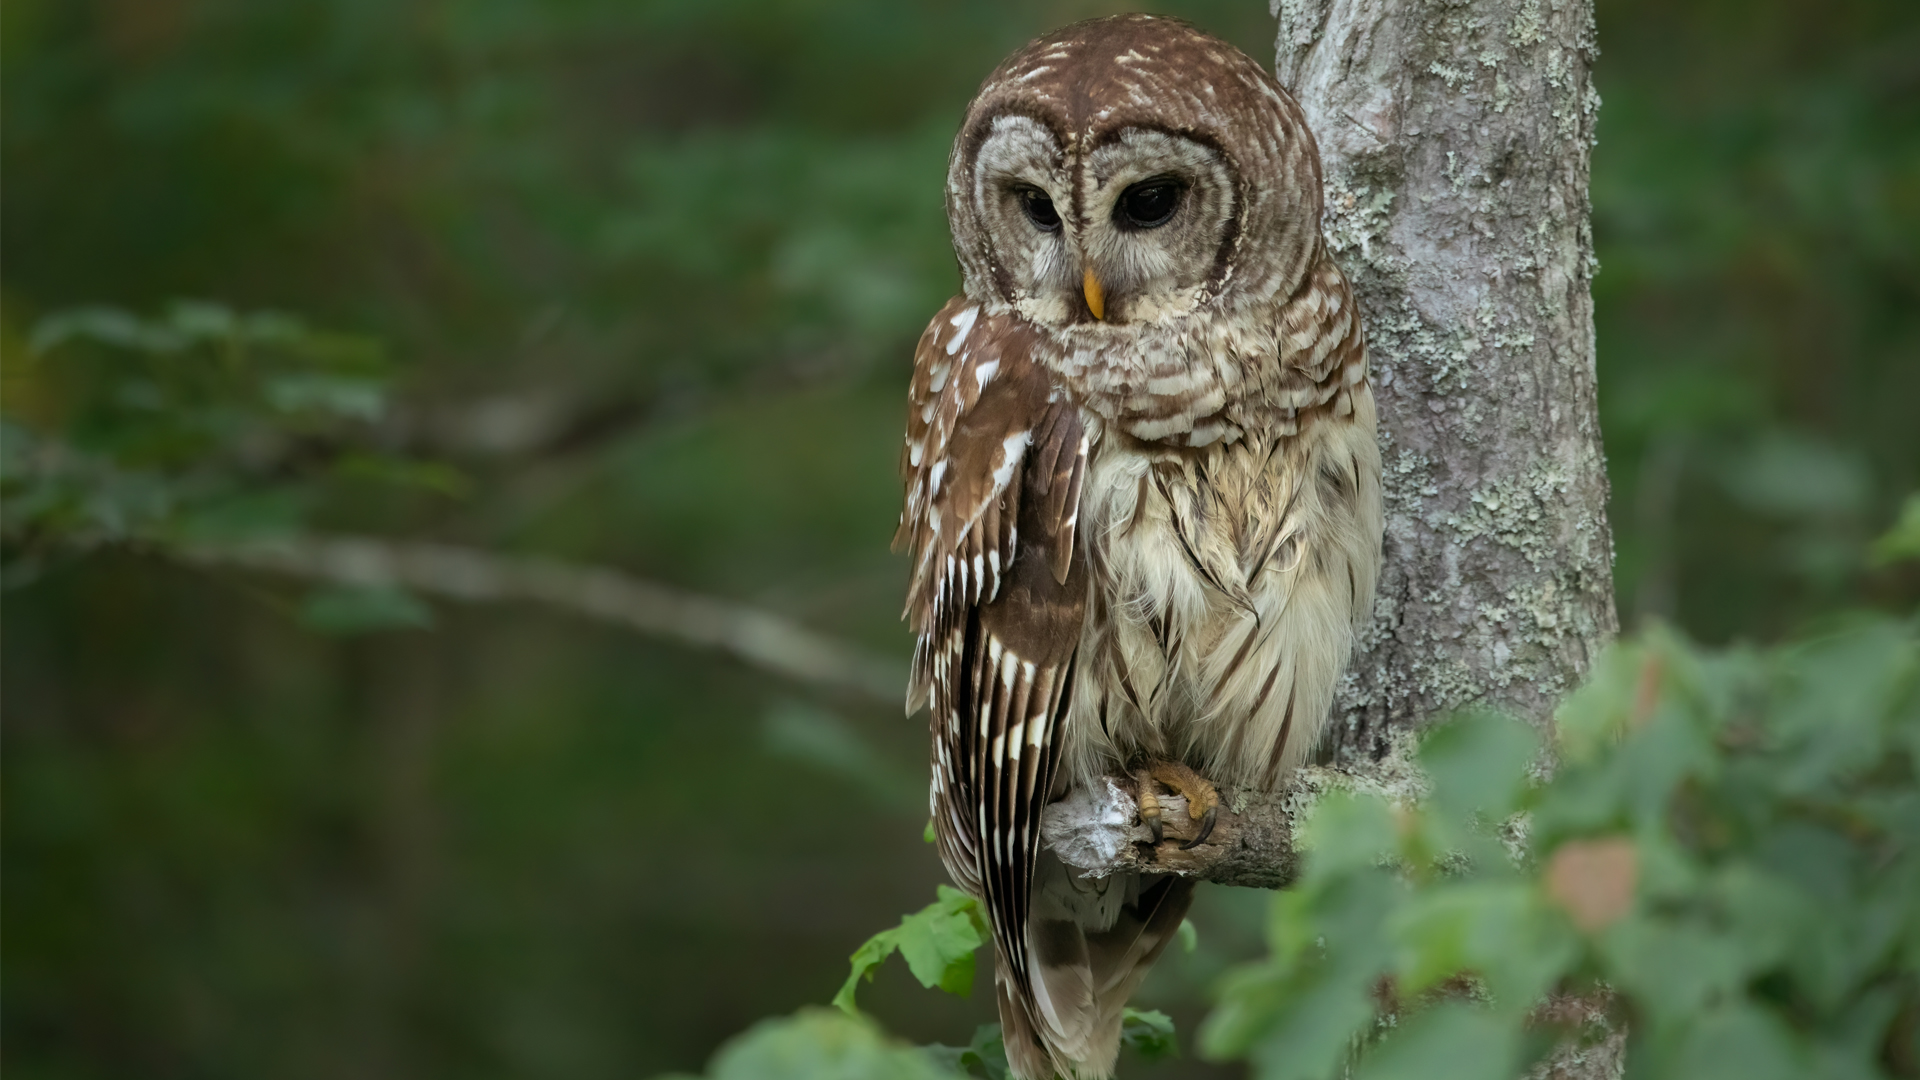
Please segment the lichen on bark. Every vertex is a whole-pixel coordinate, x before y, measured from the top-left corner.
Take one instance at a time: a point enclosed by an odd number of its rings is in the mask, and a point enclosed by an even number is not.
[[[1598,100],[1589,80],[1595,45],[1591,3],[1580,0],[1276,0],[1278,73],[1305,110],[1325,161],[1326,236],[1361,298],[1380,413],[1387,507],[1384,569],[1375,615],[1330,723],[1328,758],[1348,768],[1364,768],[1403,743],[1394,736],[1469,703],[1503,708],[1545,724],[1558,697],[1578,682],[1615,630],[1605,478],[1596,410],[1587,180]]]

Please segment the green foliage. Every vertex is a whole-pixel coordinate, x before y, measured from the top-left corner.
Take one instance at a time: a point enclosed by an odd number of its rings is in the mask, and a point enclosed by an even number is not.
[[[1010,1075],[1002,1030],[998,1022],[977,1026],[968,1047],[932,1046],[927,1049],[961,1073],[984,1080],[1007,1080]],[[1154,1062],[1178,1056],[1178,1044],[1173,1020],[1162,1012],[1126,1007],[1123,1013],[1121,1048],[1136,1055],[1143,1061]]]
[[[1872,552],[1876,564],[1884,565],[1906,560],[1920,560],[1920,493],[1908,496],[1904,504],[1899,518],[1892,528],[1875,542]]]
[[[1001,1026],[997,1022],[977,1026],[968,1047],[931,1046],[929,1050],[958,1071],[981,1080],[1009,1080],[1010,1073]]]
[[[1152,1062],[1178,1056],[1178,1044],[1173,1020],[1164,1013],[1156,1010],[1142,1010],[1129,1006],[1124,1009],[1121,1040],[1122,1049],[1134,1052],[1144,1061]]]
[[[1522,1075],[1560,1035],[1531,1012],[1548,995],[1617,992],[1616,1014],[1629,1025],[1632,1075],[1652,1078],[1875,1077],[1912,1058],[1920,980],[1920,640],[1913,622],[1865,618],[1777,649],[1703,650],[1664,630],[1616,646],[1560,712],[1559,768],[1549,782],[1530,779],[1540,743],[1529,726],[1492,716],[1466,715],[1428,735],[1418,753],[1432,792],[1419,806],[1395,806],[1376,796],[1336,794],[1319,803],[1303,832],[1310,854],[1301,883],[1273,900],[1268,959],[1232,972],[1200,1037],[1209,1056],[1248,1059],[1265,1080],[1315,1080],[1342,1075],[1353,1047],[1365,1045],[1358,1077],[1495,1080]]]
[[[1914,585],[1871,571],[1864,544],[1920,480],[1920,427],[1905,420],[1920,390],[1920,128],[1920,96],[1911,92],[1912,57],[1920,54],[1920,10],[1910,3],[1849,0],[1827,5],[1721,0],[1598,0],[1596,16],[1604,51],[1594,70],[1603,101],[1592,179],[1593,228],[1601,269],[1594,281],[1601,414],[1613,494],[1609,519],[1618,544],[1617,593],[1627,623],[1665,618],[1707,641],[1784,636],[1809,618],[1866,594],[1910,602]]]
[[[854,996],[862,979],[871,980],[875,969],[898,950],[921,985],[964,996],[970,994],[975,973],[975,950],[991,941],[990,930],[976,900],[958,890],[942,884],[937,889],[939,900],[920,911],[904,917],[898,926],[874,935],[850,957],[851,972],[831,1003],[851,1017],[861,1018]],[[967,1047],[933,1046],[928,1049],[960,1073],[990,1080],[1006,1080],[1008,1069],[1002,1032],[998,1023],[979,1025]],[[1178,1055],[1178,1045],[1173,1020],[1162,1012],[1127,1007],[1123,1014],[1121,1045],[1149,1063]],[[1183,939],[1193,932],[1183,924]]]
[[[828,730],[768,721],[793,688],[707,656],[516,607],[449,610],[432,633],[346,634],[420,616],[394,594],[327,590],[261,605],[268,581],[192,570],[139,553],[312,526],[601,563],[769,606],[877,649],[906,649],[896,618],[902,572],[884,544],[898,509],[900,394],[916,334],[956,281],[941,211],[945,139],[983,74],[1034,32],[1126,4],[488,0],[426,6],[369,0],[9,0],[0,7],[0,236],[0,499],[6,574],[4,657],[4,1045],[20,1076],[642,1076],[707,1061],[716,1040],[841,978],[847,944],[900,914],[885,883],[940,873],[911,833],[925,806],[831,771],[855,760]],[[1665,615],[1702,640],[1778,640],[1804,619],[1862,600],[1889,608],[1914,596],[1910,567],[1863,572],[1862,540],[1920,480],[1916,168],[1915,7],[1910,0],[1599,0],[1601,124],[1593,191],[1600,385],[1623,613]],[[214,439],[202,469],[113,446],[81,452],[67,424],[88,409],[138,427],[156,420],[111,399],[120,376],[221,353],[210,338],[156,361],[142,351],[178,340],[168,299],[224,297],[235,312],[275,308],[385,343],[405,369],[338,370],[346,385],[223,383],[284,459]],[[924,775],[924,734],[891,713],[830,703],[895,775]],[[1274,22],[1251,0],[1166,0],[1156,4],[1268,56]],[[526,414],[555,416],[565,437],[499,451],[438,433]],[[104,300],[142,315],[105,317],[34,358],[28,340],[46,316]],[[929,993],[878,1003],[901,1029],[928,1030],[961,1005]],[[701,865],[664,885],[660,853],[697,836]],[[806,882],[804,919],[790,889],[760,887],[772,876]],[[394,403],[372,423],[362,376]],[[287,612],[337,633],[288,632]]]
[[[331,587],[316,590],[305,599],[300,610],[300,621],[309,628],[324,633],[349,634],[373,630],[397,628],[426,628],[433,624],[432,610],[410,593],[389,588]]]
[[[207,303],[177,303],[155,319],[101,306],[64,312],[43,320],[33,332],[26,373],[15,372],[9,419],[0,422],[0,497],[6,504],[4,539],[10,577],[29,577],[43,560],[112,543],[165,547],[297,531],[321,503],[330,479],[457,491],[460,476],[443,467],[370,450],[370,426],[386,411],[390,370],[376,344],[363,338],[313,330],[297,319],[275,313],[242,314]],[[319,623],[343,623],[321,613]]]
[[[1183,920],[1177,931],[1177,940],[1183,953],[1192,954],[1198,946],[1198,933],[1191,920]]]
[[[976,900],[955,888],[940,884],[937,901],[918,912],[903,917],[899,925],[871,937],[850,958],[851,972],[831,1003],[851,1015],[858,1015],[855,997],[861,979],[871,980],[875,969],[898,950],[923,986],[963,996],[970,995],[975,972],[974,950],[991,939],[990,930]]]
[[[721,1047],[705,1075],[706,1080],[958,1080],[966,1074],[949,1066],[935,1053],[889,1039],[869,1022],[828,1009],[805,1009],[792,1016],[763,1021]]]

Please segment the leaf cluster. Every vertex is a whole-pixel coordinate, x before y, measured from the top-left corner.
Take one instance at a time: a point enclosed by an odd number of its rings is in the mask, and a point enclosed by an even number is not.
[[[1920,1076],[1915,1030],[1920,1024],[1920,826],[1920,635],[1912,622],[1875,618],[1773,649],[1702,650],[1663,630],[1617,645],[1560,711],[1553,778],[1537,781],[1548,750],[1530,726],[1488,714],[1463,716],[1431,733],[1417,751],[1432,792],[1418,807],[1351,793],[1324,799],[1304,829],[1310,857],[1300,885],[1275,897],[1267,930],[1270,956],[1230,974],[1200,1038],[1209,1056],[1248,1059],[1267,1080],[1319,1080],[1353,1068],[1361,1079],[1499,1080],[1524,1074],[1560,1046],[1605,1034],[1604,1020],[1629,1032],[1629,1077],[1763,1078]]]
[[[936,902],[903,918],[897,926],[878,933],[861,945],[850,958],[850,974],[831,1002],[850,1017],[865,1019],[856,1007],[855,996],[861,980],[871,981],[877,967],[898,951],[922,986],[968,997],[974,982],[976,949],[991,940],[991,932],[977,901],[960,890],[940,884]],[[961,1075],[1004,1080],[1010,1075],[1002,1032],[998,1022],[979,1026],[967,1047],[933,1046],[926,1049]],[[1128,1007],[1124,1010],[1121,1045],[1149,1062],[1179,1054],[1173,1019],[1161,1012]],[[1191,926],[1182,924],[1182,941],[1192,938]]]
[[[975,950],[990,939],[990,930],[976,900],[957,889],[941,884],[937,889],[938,900],[917,912],[903,917],[897,926],[880,932],[861,945],[850,958],[851,972],[831,1003],[851,1016],[859,1016],[855,998],[860,981],[872,979],[876,968],[896,952],[901,953],[914,977],[924,986],[967,997],[971,992],[975,971]]]
[[[383,450],[380,423],[389,411],[393,371],[377,341],[316,329],[296,318],[273,312],[243,313],[212,303],[178,302],[153,318],[106,306],[60,311],[36,325],[22,368],[11,371],[6,416],[0,419],[0,497],[6,509],[0,535],[8,584],[30,580],[49,564],[111,543],[163,551],[299,532],[339,494],[373,486],[459,496],[467,480],[451,467]],[[320,628],[421,622],[425,609],[401,594],[362,595],[337,590],[315,597],[311,623]]]
[[[868,1020],[817,1007],[761,1022],[728,1042],[715,1055],[706,1076],[710,1080],[961,1080],[966,1074],[942,1060],[942,1055],[889,1038]]]

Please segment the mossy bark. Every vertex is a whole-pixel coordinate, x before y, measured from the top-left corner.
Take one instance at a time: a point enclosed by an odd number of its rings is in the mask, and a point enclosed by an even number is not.
[[[1599,100],[1590,80],[1596,49],[1592,0],[1275,0],[1277,73],[1304,108],[1324,159],[1328,238],[1361,298],[1380,418],[1387,504],[1384,569],[1373,621],[1328,726],[1332,766],[1368,783],[1405,774],[1401,753],[1411,731],[1462,706],[1492,706],[1547,726],[1560,696],[1585,679],[1595,657],[1617,632],[1605,471],[1598,420],[1591,278],[1597,269],[1589,213],[1589,165]],[[1606,1034],[1595,1043],[1564,1045],[1536,1074],[1560,1080],[1609,1080],[1622,1074],[1624,1034],[1605,1025],[1605,1001],[1579,1003]]]
[[[1599,100],[1590,83],[1595,34],[1590,0],[1276,0],[1278,75],[1303,105],[1324,157],[1329,242],[1357,288],[1367,327],[1386,474],[1385,566],[1373,622],[1330,723],[1329,754],[1347,768],[1386,757],[1402,733],[1467,704],[1497,707],[1545,723],[1560,696],[1583,679],[1595,655],[1616,631],[1604,467],[1597,414],[1590,278],[1595,271],[1587,179]]]

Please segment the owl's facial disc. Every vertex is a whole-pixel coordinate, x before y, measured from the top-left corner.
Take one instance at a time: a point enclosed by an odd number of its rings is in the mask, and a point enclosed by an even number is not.
[[[1162,320],[1187,313],[1204,300],[1222,259],[1236,209],[1231,169],[1215,148],[1189,137],[1151,129],[1127,128],[1107,136],[1086,155],[1065,151],[1049,126],[1022,114],[996,117],[975,158],[973,195],[998,286],[1018,312],[1032,322],[1058,327],[1102,321],[1114,325]]]
[[[1104,140],[1087,155],[1080,177],[1080,227],[1076,236],[1088,269],[1098,278],[1106,297],[1106,321],[1116,323],[1153,322],[1188,314],[1206,298],[1226,255],[1237,207],[1231,168],[1216,148],[1186,136],[1152,129],[1128,128]]]
[[[997,116],[975,159],[973,199],[996,282],[1008,301],[1030,321],[1062,326],[1087,317],[1079,296],[1084,267],[1071,239],[1072,186],[1064,151],[1051,129],[1026,115]]]

